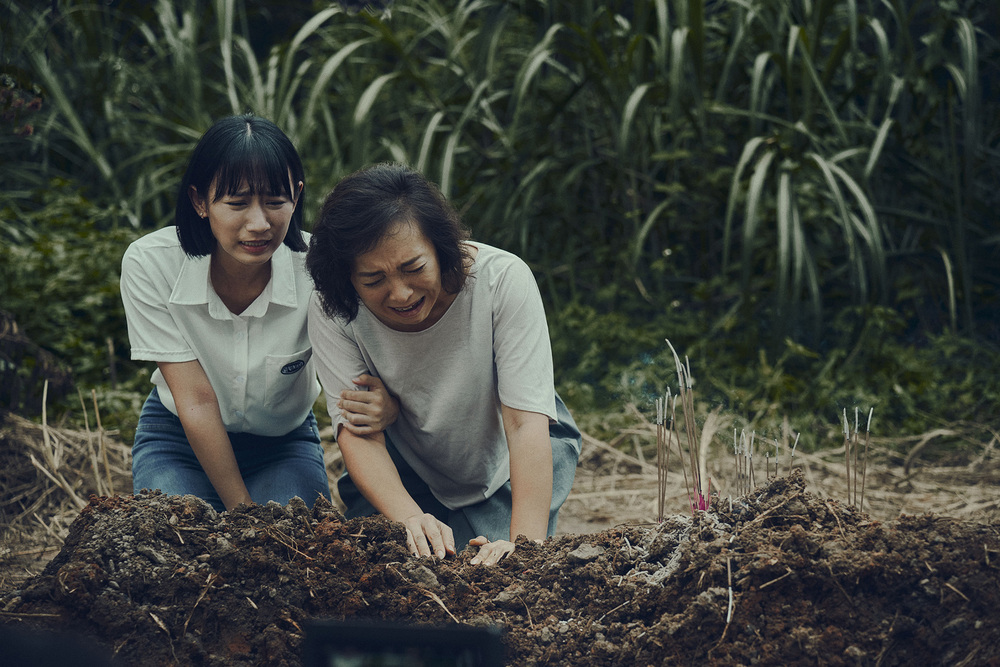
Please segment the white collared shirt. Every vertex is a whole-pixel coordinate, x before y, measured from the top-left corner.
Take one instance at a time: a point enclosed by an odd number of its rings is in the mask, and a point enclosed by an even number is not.
[[[210,256],[189,258],[182,249],[173,225],[144,236],[128,246],[122,261],[121,291],[127,319],[132,360],[167,362],[199,361],[216,393],[226,430],[269,436],[283,435],[302,424],[319,393],[306,322],[309,299],[314,288],[305,266],[305,253],[297,253],[282,244],[272,257],[272,278],[259,297],[241,315],[231,313],[210,284]],[[151,376],[164,406],[176,415],[174,399],[159,369]]]

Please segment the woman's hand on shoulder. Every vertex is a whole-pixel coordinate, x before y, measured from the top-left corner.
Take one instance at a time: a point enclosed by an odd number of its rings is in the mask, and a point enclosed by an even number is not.
[[[452,555],[456,553],[453,533],[451,528],[429,513],[411,515],[402,522],[407,529],[407,546],[413,556],[428,556],[432,555],[442,559],[447,555]]]
[[[470,564],[475,565],[481,564],[493,566],[515,550],[515,545],[512,541],[502,540],[490,541],[484,536],[479,536],[469,541],[469,546],[476,546],[480,547],[479,552],[470,560]]]
[[[346,421],[345,428],[352,433],[360,436],[381,432],[398,418],[399,404],[395,397],[391,395],[380,379],[368,374],[363,374],[353,381],[360,389],[342,391],[337,405]]]

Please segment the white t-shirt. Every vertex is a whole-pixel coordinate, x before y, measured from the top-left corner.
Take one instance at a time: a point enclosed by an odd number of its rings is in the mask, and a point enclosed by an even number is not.
[[[216,393],[226,431],[271,436],[284,435],[303,423],[319,393],[306,322],[309,299],[314,288],[305,266],[305,252],[293,252],[282,244],[271,259],[272,276],[263,293],[239,316],[230,312],[210,284],[210,256],[188,258],[181,246],[173,225],[151,233],[132,243],[123,256],[121,286],[133,359],[160,362],[199,361]],[[164,406],[176,415],[174,399],[159,369],[151,376]]]
[[[317,295],[311,301],[309,323],[320,379],[326,391],[329,412],[336,426],[344,421],[335,405],[341,389],[354,388],[351,379],[365,372],[379,376],[400,402],[400,417],[386,431],[402,456],[445,506],[454,509],[487,499],[509,479],[509,454],[501,417],[501,406],[540,413],[555,421],[556,413],[551,351],[544,311],[537,285],[528,266],[516,256],[488,245],[472,243],[478,250],[470,279],[439,321],[422,332],[400,332],[387,327],[361,303],[357,318],[348,324],[341,318],[329,319],[323,312]]]

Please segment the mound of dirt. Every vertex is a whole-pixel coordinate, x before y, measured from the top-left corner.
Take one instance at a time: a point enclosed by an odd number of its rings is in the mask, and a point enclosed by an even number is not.
[[[330,504],[252,506],[221,514],[191,496],[92,497],[72,526],[64,547],[42,573],[0,597],[0,629],[58,628],[94,638],[124,665],[300,665],[307,621],[318,618],[405,622],[410,624],[500,626],[507,665],[781,664],[871,665],[1000,664],[1000,532],[996,524],[976,524],[927,515],[882,522],[837,503],[810,495],[798,470],[736,501],[650,525],[625,525],[593,534],[556,537],[541,545],[520,541],[515,552],[495,567],[470,566],[471,550],[443,561],[408,556],[401,526],[379,518],[346,521]]]

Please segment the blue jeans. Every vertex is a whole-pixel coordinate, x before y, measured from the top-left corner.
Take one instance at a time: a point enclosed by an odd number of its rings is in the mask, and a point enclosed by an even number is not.
[[[331,501],[329,486],[318,429],[314,414],[310,412],[303,424],[284,436],[269,437],[245,433],[228,433],[245,484],[254,503],[262,504],[274,500],[282,504],[297,496],[310,505],[321,495]],[[203,469],[189,443],[179,418],[163,406],[155,387],[144,404],[139,419],[132,451],[133,490],[136,494],[143,489],[158,490],[171,495],[192,494],[204,500],[221,512],[225,507]]]
[[[405,461],[386,435],[386,447],[406,490],[425,513],[429,513],[452,528],[457,551],[462,551],[471,539],[483,535],[492,541],[499,539],[510,540],[510,526],[512,510],[511,484],[509,480],[490,497],[473,505],[451,510],[437,500],[428,486]],[[547,533],[550,537],[555,534],[559,510],[571,491],[582,444],[582,436],[573,418],[560,397],[556,395],[558,421],[549,427],[553,461],[553,486]],[[338,492],[346,507],[345,517],[349,519],[377,514],[377,510],[360,492],[346,471],[338,481]]]

